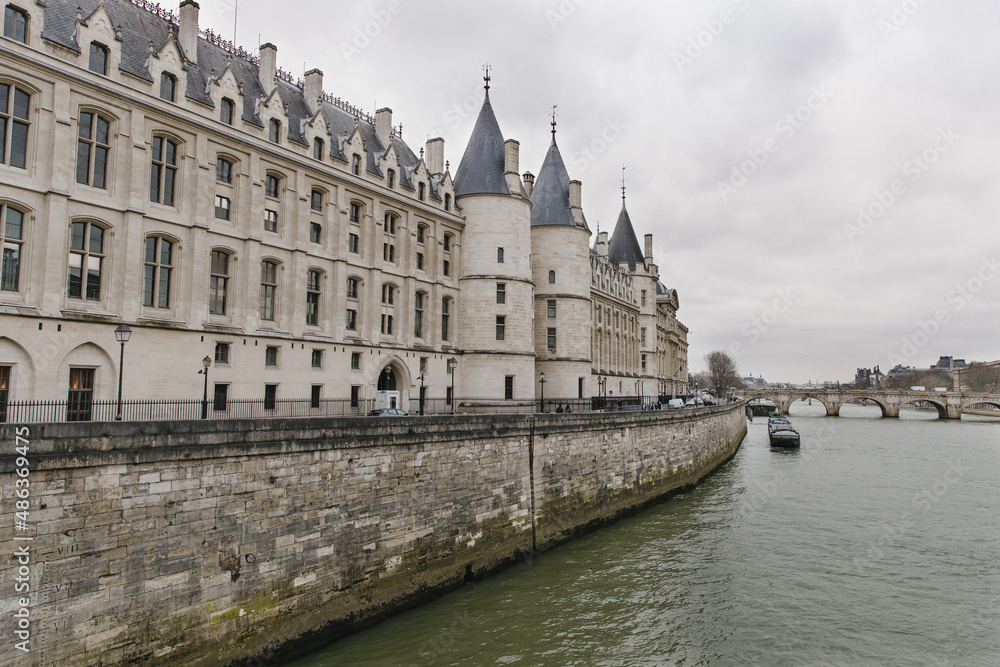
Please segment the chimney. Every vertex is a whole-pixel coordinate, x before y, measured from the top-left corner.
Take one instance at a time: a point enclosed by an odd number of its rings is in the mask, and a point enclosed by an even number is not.
[[[426,165],[429,173],[432,175],[439,175],[444,173],[444,139],[439,137],[427,140],[425,147]]]
[[[571,180],[569,186],[569,195],[571,211],[572,216],[577,225],[582,227],[584,223],[582,207],[582,183],[578,180]]]
[[[199,5],[193,0],[184,0],[179,6],[179,43],[188,62],[197,63],[198,29]]]
[[[598,238],[596,246],[596,250],[597,254],[604,257],[608,257],[608,232],[604,231],[598,234]]]
[[[376,119],[375,127],[377,136],[383,147],[384,148],[388,146],[392,130],[392,109],[385,107],[376,111],[375,117]]]
[[[505,153],[505,175],[508,186],[512,194],[520,192],[521,186],[519,174],[519,142],[510,138],[504,143]]]
[[[304,99],[310,110],[314,115],[321,107],[321,100],[323,92],[323,72],[318,69],[313,69],[305,73],[304,78]]]
[[[259,60],[259,81],[264,91],[265,95],[269,95],[273,91],[276,86],[275,80],[277,75],[276,54],[276,47],[270,43],[266,43],[260,47]]]
[[[525,190],[528,197],[530,198],[533,190],[534,182],[535,178],[531,172],[525,172],[522,177]]]
[[[645,255],[645,259],[647,263],[652,261],[653,251],[653,234],[646,234],[644,237]]]

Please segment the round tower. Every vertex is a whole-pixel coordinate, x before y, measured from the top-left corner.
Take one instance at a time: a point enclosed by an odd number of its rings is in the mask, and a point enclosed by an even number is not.
[[[592,324],[591,275],[589,240],[591,234],[582,211],[580,181],[571,181],[556,142],[555,118],[552,119],[552,142],[531,191],[531,223],[532,273],[535,285],[535,325],[536,373],[545,373],[547,395],[553,399],[589,398],[598,392],[592,372],[591,343]]]
[[[460,296],[458,306],[458,345],[463,351],[459,367],[460,395],[470,398],[533,400],[535,384],[533,318],[533,290],[531,264],[530,205],[518,175],[518,142],[504,140],[490,103],[488,75],[484,103],[454,179],[455,200],[466,220],[462,238],[462,258],[460,270]]]

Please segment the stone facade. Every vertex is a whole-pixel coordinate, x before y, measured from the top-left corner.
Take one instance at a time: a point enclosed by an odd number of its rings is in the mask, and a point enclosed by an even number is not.
[[[357,628],[560,543],[699,480],[734,455],[747,429],[741,405],[696,410],[384,420],[345,419],[49,425],[20,430],[28,444],[30,495],[27,532],[14,532],[14,458],[8,448],[2,456],[0,541],[30,533],[30,652],[16,659],[24,667],[143,664],[196,666],[281,663]],[[2,627],[12,639],[13,600],[6,595]],[[0,584],[12,591],[16,567],[0,571]],[[1,426],[0,441],[13,445],[15,426]]]
[[[572,229],[550,231],[532,223],[531,176],[519,177],[518,144],[501,136],[494,117],[489,133],[473,134],[454,183],[442,138],[431,139],[416,154],[385,107],[372,116],[323,91],[323,72],[311,70],[298,82],[277,66],[277,47],[265,43],[256,58],[198,27],[198,4],[185,0],[176,15],[139,0],[67,1],[8,0],[8,14],[25,27],[0,38],[0,81],[6,102],[0,114],[6,138],[0,168],[3,263],[0,291],[0,400],[65,400],[69,389],[96,399],[114,398],[121,369],[127,398],[201,398],[201,358],[211,359],[210,384],[229,398],[359,398],[358,412],[379,388],[399,391],[404,408],[410,408],[423,376],[428,398],[443,398],[453,381],[457,396],[504,399],[513,380],[513,399],[536,398],[540,371],[550,376],[549,397],[593,397],[606,376],[626,395],[684,392],[687,370],[659,361],[686,356],[686,330],[674,316],[657,320],[653,296],[659,277],[650,257],[615,280],[648,282],[649,306],[639,306],[638,288],[612,298],[600,282],[580,201],[579,184],[560,183]],[[122,322],[133,329],[122,370],[113,331]],[[549,323],[540,322],[550,299],[556,299],[555,351],[549,351]],[[612,333],[590,315],[614,306],[620,324]],[[466,165],[484,166],[482,172],[458,185]],[[645,346],[637,342],[639,317],[648,331]],[[497,333],[498,317],[504,317],[504,340]],[[554,270],[556,290],[546,281]]]

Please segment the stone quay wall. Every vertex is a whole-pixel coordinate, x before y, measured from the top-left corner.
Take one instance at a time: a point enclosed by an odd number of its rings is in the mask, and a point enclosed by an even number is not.
[[[11,555],[0,570],[1,665],[49,666],[152,664],[188,666],[278,664],[378,620],[557,545],[702,479],[733,456],[747,431],[742,404],[684,411],[352,419],[76,424],[0,426],[0,539]]]

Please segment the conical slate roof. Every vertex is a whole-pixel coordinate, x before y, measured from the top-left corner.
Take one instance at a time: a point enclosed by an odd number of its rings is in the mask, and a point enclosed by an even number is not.
[[[556,225],[577,226],[572,214],[570,200],[570,179],[554,137],[541,167],[530,198],[532,204],[531,217],[531,226]]]
[[[482,108],[454,179],[455,197],[473,194],[511,194],[504,175],[505,165],[505,154],[504,139],[493,111],[487,90]]]
[[[644,256],[637,239],[623,199],[623,206],[613,234],[609,243],[608,253],[609,261],[613,264],[618,265],[622,263],[628,263],[630,270],[635,270],[636,265],[644,265]]]

